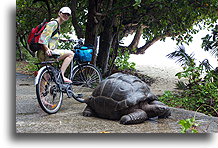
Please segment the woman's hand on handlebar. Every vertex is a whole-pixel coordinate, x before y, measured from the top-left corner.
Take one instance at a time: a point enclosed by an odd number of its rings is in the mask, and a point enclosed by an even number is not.
[[[64,42],[75,42],[75,40],[73,39],[59,39],[59,41]]]

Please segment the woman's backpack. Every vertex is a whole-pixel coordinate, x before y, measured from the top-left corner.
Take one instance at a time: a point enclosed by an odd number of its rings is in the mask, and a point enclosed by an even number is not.
[[[42,49],[42,44],[39,44],[38,42],[41,34],[45,28],[47,23],[49,23],[45,21],[47,20],[45,18],[44,21],[40,24],[31,30],[30,35],[29,33],[28,39],[27,41],[30,49],[33,53],[41,49]],[[51,37],[53,37],[59,30],[59,23],[55,20],[52,21],[56,21],[58,24],[58,26],[56,30],[52,33]]]

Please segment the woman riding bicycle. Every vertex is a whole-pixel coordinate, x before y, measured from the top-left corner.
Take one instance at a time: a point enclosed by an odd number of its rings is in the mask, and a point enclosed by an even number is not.
[[[61,55],[60,56],[58,60],[64,60],[60,70],[63,76],[64,81],[68,83],[72,83],[72,81],[64,76],[66,70],[69,65],[73,59],[74,53],[74,52],[70,50],[66,50],[58,49],[57,48],[59,37],[59,31],[56,34],[52,35],[58,27],[58,31],[60,28],[60,25],[64,22],[68,20],[71,14],[71,11],[69,7],[64,7],[62,8],[61,8],[56,19],[52,19],[46,26],[41,35],[39,41],[40,44],[42,44],[42,49],[44,50],[39,50],[37,53],[37,57],[38,57],[40,61],[46,61],[48,58],[48,56],[51,56],[53,51],[54,52]]]

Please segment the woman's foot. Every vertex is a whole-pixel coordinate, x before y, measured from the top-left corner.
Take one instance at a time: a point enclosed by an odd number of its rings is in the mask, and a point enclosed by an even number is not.
[[[68,83],[72,83],[73,82],[69,79],[65,77],[63,77],[64,81],[64,82]]]

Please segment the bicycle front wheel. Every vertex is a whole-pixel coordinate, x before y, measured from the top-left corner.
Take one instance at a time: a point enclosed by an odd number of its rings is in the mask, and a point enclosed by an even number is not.
[[[63,97],[63,93],[60,89],[58,85],[54,82],[54,77],[52,73],[46,67],[40,74],[37,85],[36,86],[36,93],[38,102],[40,106],[43,110],[44,111],[49,114],[53,114],[57,112],[60,108],[62,103]]]
[[[79,94],[83,94],[84,99],[85,98],[91,95],[90,92],[92,92],[93,89],[97,87],[97,86],[102,80],[102,76],[100,72],[94,65],[90,64],[82,64],[84,65],[80,65],[74,69],[72,77],[72,81],[74,86],[73,89],[75,93]]]

